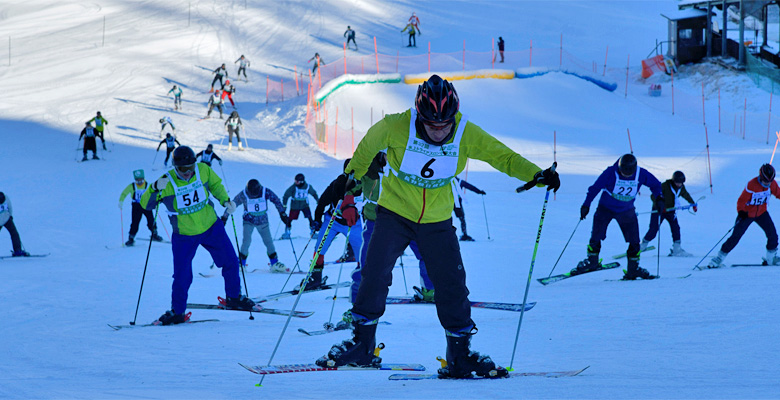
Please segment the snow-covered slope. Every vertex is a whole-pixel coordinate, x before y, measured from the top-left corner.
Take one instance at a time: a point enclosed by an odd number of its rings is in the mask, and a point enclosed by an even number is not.
[[[768,96],[729,72],[683,67],[676,78],[677,112],[672,116],[667,77],[654,78],[666,86],[660,99],[646,97],[646,84],[635,80],[638,62],[666,32],[666,22],[658,13],[675,8],[673,1],[561,2],[257,1],[107,1],[102,2],[8,1],[0,6],[0,42],[10,37],[10,62],[0,45],[0,163],[3,169],[0,188],[14,202],[15,220],[26,249],[48,258],[0,260],[0,316],[0,397],[5,398],[334,398],[776,398],[778,391],[777,268],[739,268],[688,273],[729,229],[736,215],[734,203],[745,184],[771,156],[773,146],[764,144]],[[267,364],[285,323],[284,317],[195,310],[194,319],[219,318],[219,323],[112,331],[106,324],[124,324],[133,319],[142,277],[146,272],[137,321],[150,322],[169,308],[172,265],[170,245],[153,243],[145,271],[146,247],[120,248],[129,226],[129,203],[120,214],[116,200],[138,167],[152,180],[162,173],[162,152],[155,156],[161,116],[174,117],[180,141],[198,150],[213,142],[225,165],[215,167],[233,195],[252,177],[281,195],[299,171],[320,191],[336,176],[342,162],[325,155],[303,129],[304,99],[265,104],[265,76],[289,79],[293,70],[306,71],[315,51],[328,61],[339,58],[346,24],[357,30],[361,54],[371,54],[374,34],[383,54],[422,55],[430,39],[434,51],[458,52],[464,43],[489,52],[491,38],[503,36],[508,52],[533,47],[557,49],[562,34],[566,51],[601,68],[608,45],[608,72],[620,85],[614,93],[572,76],[553,72],[536,78],[510,81],[477,80],[456,82],[463,109],[473,121],[543,168],[553,161],[553,131],[563,188],[549,201],[528,299],[539,303],[525,315],[516,356],[511,358],[519,314],[477,309],[472,314],[480,329],[472,347],[519,371],[551,371],[591,367],[577,378],[526,378],[487,382],[390,382],[385,372],[324,372],[271,376],[263,382],[237,364]],[[645,282],[604,282],[621,277],[620,269],[588,275],[543,287],[534,279],[549,274],[575,226],[579,226],[554,273],[564,272],[584,257],[592,219],[577,224],[585,191],[599,173],[631,147],[644,167],[664,181],[677,169],[685,171],[693,198],[704,196],[698,215],[679,213],[684,247],[697,257],[685,259],[665,257],[672,242],[666,224],[661,228],[661,257],[643,253],[642,266],[662,275],[661,280]],[[483,199],[467,194],[466,211],[470,234],[478,241],[461,245],[472,300],[522,302],[544,195],[539,189],[518,196],[513,189],[520,184],[476,160],[469,165],[468,180],[489,193]],[[386,362],[420,363],[435,371],[446,344],[433,306],[389,306],[377,338],[388,346],[381,354]],[[338,320],[349,303],[326,292],[303,296],[297,309],[315,311],[311,318],[292,321],[273,360],[274,364],[311,362],[347,336],[346,332],[306,338],[296,328],[316,329],[324,322]],[[224,62],[233,75],[234,60],[244,53],[252,62],[249,82],[238,82],[236,98],[252,151],[227,153],[221,120],[203,120],[212,70]],[[381,84],[341,89],[331,96],[328,107],[350,107],[398,112],[410,106],[415,86]],[[98,109],[109,121],[109,152],[98,151],[105,160],[76,163],[79,131]],[[747,112],[762,118],[745,140],[717,130],[716,88],[721,88],[725,127],[748,97]],[[764,254],[765,237],[752,226],[727,262],[756,262]],[[395,272],[391,294],[403,295],[418,283],[417,262],[409,255]],[[251,297],[281,290],[287,277],[263,272],[246,275]],[[195,277],[189,301],[209,303],[224,293],[222,279]],[[293,266],[296,253],[306,269],[313,245],[299,239],[275,242],[282,262]],[[402,48],[401,28],[413,10],[421,18],[419,49]],[[704,132],[697,95],[705,81],[713,189],[710,193]],[[614,223],[601,252],[605,259],[627,247]],[[184,111],[174,113],[165,94],[175,82],[184,88]],[[252,267],[266,269],[263,245],[256,237],[249,260]],[[192,270],[208,274],[211,261],[206,251],[197,252]],[[346,280],[352,265],[326,267],[330,281]],[[630,53],[632,62],[627,98],[619,70]],[[338,238],[325,259],[336,260],[345,242]],[[650,210],[648,195],[636,200],[639,211]],[[270,307],[291,308],[294,298],[270,303]],[[293,225],[294,236],[306,236],[305,222]],[[272,232],[280,236],[279,218],[271,213]],[[7,233],[0,231],[0,247],[11,248]],[[506,68],[524,67],[526,61],[509,60]],[[641,234],[647,229],[648,215],[640,215]],[[142,224],[138,237],[149,235]]]

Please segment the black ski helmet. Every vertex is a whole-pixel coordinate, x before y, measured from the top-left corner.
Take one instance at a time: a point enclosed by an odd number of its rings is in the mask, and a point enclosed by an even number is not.
[[[5,203],[6,198],[5,197],[4,193],[2,192],[0,192],[0,204]]]
[[[164,119],[162,118],[158,121],[161,123],[165,122],[164,121]]]
[[[294,178],[296,182],[305,182],[305,178],[304,174],[300,173],[297,173],[299,174],[296,174],[295,178]]]
[[[776,173],[774,167],[770,164],[766,163],[761,166],[759,173],[759,182],[767,186],[773,181],[774,181]]]
[[[618,167],[619,171],[622,176],[627,177],[634,175],[637,170],[637,161],[636,157],[632,154],[625,154],[619,158],[618,163]]]
[[[453,125],[451,132],[440,142],[433,141],[428,135],[423,126],[416,122],[417,133],[428,143],[436,145],[441,145],[447,142],[451,137],[455,129],[454,124],[455,116],[459,110],[459,99],[456,90],[452,84],[435,74],[419,86],[415,98],[415,108],[418,114],[418,122],[441,123],[451,122]]]
[[[207,149],[207,151],[211,151],[213,150],[213,146],[212,144],[208,144]]]
[[[196,164],[196,159],[194,151],[188,146],[178,146],[173,152],[173,165],[177,167],[181,167]]]
[[[170,138],[171,136],[170,132],[169,134],[168,132],[166,135],[166,138]]]
[[[261,187],[259,181],[255,179],[250,179],[247,184],[246,189],[247,195],[251,198],[256,198],[260,197],[261,193]]]
[[[678,184],[682,184],[685,182],[686,178],[683,172],[678,170],[674,172],[672,178],[673,182]]]

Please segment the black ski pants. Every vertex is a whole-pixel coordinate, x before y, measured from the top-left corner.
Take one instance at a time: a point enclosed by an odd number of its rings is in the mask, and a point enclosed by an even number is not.
[[[4,227],[7,229],[11,237],[13,251],[16,252],[22,251],[22,247],[20,237],[13,221],[12,215],[4,225],[0,226],[0,231]]]
[[[451,219],[435,223],[421,224],[413,222],[380,206],[377,209],[377,217],[368,247],[365,263],[362,267],[362,278],[353,307],[353,313],[363,317],[370,321],[378,319],[385,312],[387,295],[392,281],[392,272],[396,261],[411,241],[415,241],[425,262],[428,274],[435,288],[435,302],[440,323],[447,331],[455,333],[469,330],[473,325],[466,281],[466,275],[460,252],[459,244]]]
[[[176,147],[167,147],[166,150],[166,157],[164,161],[165,164],[167,165],[168,162],[171,154],[172,154],[175,148]]]
[[[777,249],[778,245],[778,235],[774,224],[768,212],[764,212],[764,213],[755,218],[747,218],[741,219],[737,218],[732,234],[721,247],[721,251],[728,254],[735,247],[750,225],[755,222],[763,229],[767,237],[766,249],[769,250]]]
[[[140,204],[136,202],[132,202],[132,206],[131,213],[132,216],[129,234],[132,238],[137,234],[142,216],[145,216],[147,221],[147,226],[152,233],[156,233],[156,224],[154,218],[154,214],[152,210],[147,210],[140,206]]]
[[[462,207],[459,207],[455,206],[454,209],[455,216],[460,220],[461,226],[461,231],[462,235],[467,236],[467,230],[465,217],[465,213]]]
[[[88,151],[92,151],[94,156],[96,156],[96,141],[95,137],[85,137],[84,140],[83,152],[84,156],[86,156]]]
[[[628,258],[637,257],[640,243],[639,235],[638,220],[634,208],[620,212],[616,212],[600,205],[594,214],[593,221],[593,226],[589,246],[594,253],[600,253],[601,243],[606,237],[607,227],[613,219],[617,221],[625,240],[629,245],[627,252]]]
[[[658,232],[661,224],[664,220],[668,222],[671,230],[673,241],[676,242],[681,240],[680,227],[676,217],[676,213],[673,211],[671,212],[662,213],[656,212],[651,215],[649,228],[644,238],[645,241],[652,241]]]

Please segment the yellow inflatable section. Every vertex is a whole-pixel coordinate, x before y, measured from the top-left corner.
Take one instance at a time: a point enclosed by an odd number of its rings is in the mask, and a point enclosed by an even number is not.
[[[418,74],[411,74],[405,75],[403,79],[405,84],[420,84],[429,78],[432,74],[437,74],[443,79],[450,81],[477,79],[515,79],[515,70],[487,69],[483,70],[457,72],[434,72]]]

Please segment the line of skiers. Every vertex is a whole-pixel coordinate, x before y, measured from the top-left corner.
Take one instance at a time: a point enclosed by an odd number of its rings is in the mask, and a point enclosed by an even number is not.
[[[312,194],[318,201],[313,220],[300,208],[318,234],[318,241],[328,243],[340,232],[361,253],[359,266],[352,276],[360,284],[353,288],[353,305],[346,315],[353,327],[353,337],[335,345],[315,363],[324,367],[347,365],[374,366],[382,362],[374,353],[378,323],[383,314],[394,265],[406,248],[414,243],[425,266],[447,345],[446,365],[438,371],[442,377],[467,377],[473,374],[489,378],[507,376],[507,370],[470,348],[471,337],[479,331],[471,316],[463,262],[452,218],[458,188],[466,187],[457,178],[469,158],[485,161],[511,177],[556,191],[560,186],[559,176],[552,167],[544,170],[500,142],[460,112],[458,95],[453,85],[434,74],[417,88],[413,107],[399,114],[389,114],[371,127],[339,174],[318,198],[298,175],[293,189],[298,202]],[[161,325],[186,322],[187,293],[192,281],[192,260],[198,245],[207,248],[225,280],[226,308],[251,310],[255,303],[241,293],[239,266],[246,263],[253,231],[258,230],[265,243],[272,271],[288,271],[277,257],[268,226],[268,200],[273,203],[286,227],[291,226],[284,207],[275,194],[254,178],[231,200],[220,177],[186,145],[173,149],[173,167],[140,193],[139,206],[150,211],[164,204],[173,230],[172,246],[174,270],[170,310],[159,318]],[[679,171],[663,184],[648,171],[639,167],[636,157],[628,153],[604,170],[589,189],[580,210],[581,219],[587,218],[594,197],[601,194],[595,213],[587,257],[571,273],[582,273],[599,267],[599,252],[610,221],[616,220],[628,245],[628,266],[623,279],[651,279],[655,277],[638,265],[642,247],[634,201],[641,186],[647,186],[652,194],[656,219],[645,236],[645,246],[657,233],[657,227],[663,219],[669,222],[676,240],[672,252],[683,252],[670,214],[680,197],[694,204],[684,187],[685,175]],[[777,232],[765,208],[769,195],[780,196],[773,166],[764,164],[756,177],[749,182],[738,201],[738,214],[732,233],[710,265],[717,268],[754,220],[767,233],[767,262],[777,265]],[[235,212],[238,204],[244,204],[244,242],[237,254],[224,228],[225,218]],[[299,285],[309,289],[324,283],[322,253],[315,253],[315,272]],[[373,225],[371,234],[365,239],[355,199],[365,192],[370,194],[362,215]],[[212,197],[224,208],[223,219],[218,217]],[[392,172],[380,179],[380,173],[387,164]],[[134,183],[127,195],[139,187],[138,175]],[[377,186],[384,192],[377,198]]]

